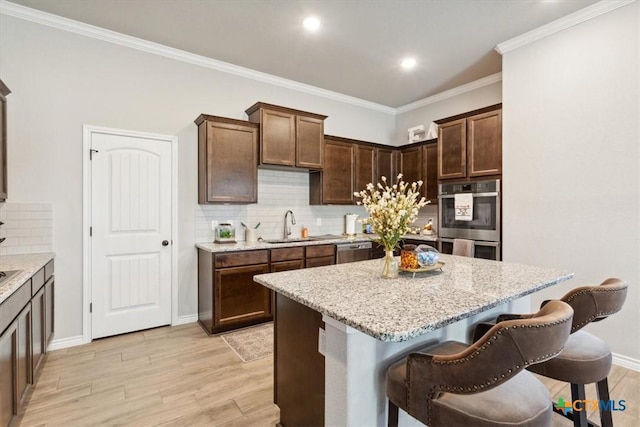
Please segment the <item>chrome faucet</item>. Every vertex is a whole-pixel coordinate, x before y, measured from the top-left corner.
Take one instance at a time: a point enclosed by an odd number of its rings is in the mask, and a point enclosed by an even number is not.
[[[290,213],[291,215],[291,225],[295,225],[296,223],[294,214],[292,210],[288,210],[285,214],[284,219],[284,224],[283,237],[284,239],[288,239],[289,235],[292,233],[291,228],[287,223],[287,217]]]

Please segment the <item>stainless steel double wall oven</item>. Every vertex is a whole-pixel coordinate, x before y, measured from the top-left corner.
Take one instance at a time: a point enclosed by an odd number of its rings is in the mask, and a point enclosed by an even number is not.
[[[439,184],[438,188],[439,192],[439,250],[444,253],[451,253],[454,239],[459,238],[473,240],[475,244],[475,257],[496,260],[501,260],[501,207],[500,180]],[[471,193],[473,202],[473,214],[471,221],[456,220],[455,194]]]

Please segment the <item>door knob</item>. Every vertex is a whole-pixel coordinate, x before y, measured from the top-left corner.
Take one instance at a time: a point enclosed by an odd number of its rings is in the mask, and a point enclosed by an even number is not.
[[[163,240],[162,243],[163,246],[167,246],[169,245],[169,241],[167,240]]]

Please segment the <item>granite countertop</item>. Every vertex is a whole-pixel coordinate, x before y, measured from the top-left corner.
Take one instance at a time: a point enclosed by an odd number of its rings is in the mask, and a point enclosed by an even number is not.
[[[268,243],[263,241],[251,242],[240,241],[236,243],[212,243],[204,242],[194,244],[197,248],[205,250],[212,253],[228,252],[248,250],[269,249],[287,247],[306,246],[326,244],[335,244],[357,242],[366,242],[376,238],[376,234],[358,234],[354,236],[346,236],[329,239],[316,240],[313,235],[307,240],[291,239],[295,241],[283,243]],[[437,235],[425,236],[427,235],[405,235],[404,238],[416,240],[421,240],[434,242],[437,241]]]
[[[23,270],[19,273],[0,285],[0,304],[8,298],[39,270],[55,257],[55,253],[39,253],[37,254],[9,255],[5,256],[0,256],[0,271]]]
[[[440,260],[446,263],[441,271],[412,274],[401,272],[398,279],[380,279],[381,261],[375,260],[275,273],[255,275],[255,281],[281,294],[345,324],[382,341],[393,342],[405,341],[502,304],[572,278],[574,274],[556,269],[448,255],[441,255]]]

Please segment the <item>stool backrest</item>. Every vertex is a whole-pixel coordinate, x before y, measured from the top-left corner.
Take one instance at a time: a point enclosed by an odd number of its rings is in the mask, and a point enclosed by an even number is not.
[[[553,357],[562,350],[570,334],[573,311],[569,305],[560,301],[551,301],[536,313],[524,319],[502,321],[495,325],[478,340],[460,353],[448,355],[424,355],[416,352],[409,355],[408,364],[408,379],[410,386],[427,390],[431,393],[445,391],[461,394],[475,393],[490,389],[514,376],[529,365],[542,362]]]
[[[574,312],[573,322],[571,332],[575,332],[587,325],[588,323],[602,320],[610,315],[620,311],[626,299],[628,284],[620,279],[614,278],[610,278],[596,286],[586,286],[573,289],[562,297],[561,300],[567,303],[573,308]]]

